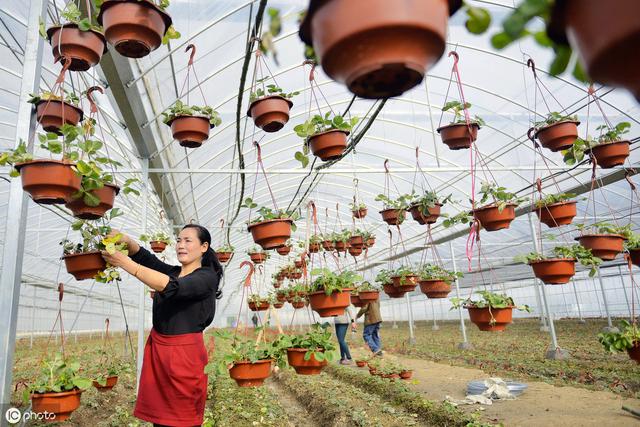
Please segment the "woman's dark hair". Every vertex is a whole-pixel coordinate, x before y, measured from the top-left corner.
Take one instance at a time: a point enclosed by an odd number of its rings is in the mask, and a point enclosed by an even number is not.
[[[196,224],[188,224],[183,227],[183,229],[192,228],[196,229],[198,238],[201,243],[208,243],[209,246],[207,250],[204,254],[201,262],[202,266],[210,268],[214,270],[221,280],[223,273],[223,268],[217,257],[216,253],[211,246],[211,236],[209,231],[203,226]],[[218,290],[216,293],[216,298],[219,299],[222,297],[222,291]]]

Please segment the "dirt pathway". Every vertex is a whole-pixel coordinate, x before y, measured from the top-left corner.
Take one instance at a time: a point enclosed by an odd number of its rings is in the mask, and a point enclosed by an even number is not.
[[[270,378],[270,379],[266,381],[266,387],[277,397],[279,402],[286,412],[288,417],[288,422],[291,427],[320,427],[320,425],[316,423],[313,417],[309,417],[309,413],[291,393],[283,387],[275,380]]]

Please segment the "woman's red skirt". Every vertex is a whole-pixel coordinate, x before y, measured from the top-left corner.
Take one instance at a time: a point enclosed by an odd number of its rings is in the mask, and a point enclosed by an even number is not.
[[[152,329],[145,346],[143,363],[134,415],[138,418],[153,423],[177,427],[200,425],[203,421],[207,392],[207,384],[208,378],[204,371],[208,358],[201,333],[193,333],[177,335],[162,335]]]

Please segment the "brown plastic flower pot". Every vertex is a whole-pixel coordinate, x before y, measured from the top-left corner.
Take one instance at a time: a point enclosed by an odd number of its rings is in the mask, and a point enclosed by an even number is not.
[[[309,253],[317,253],[319,252],[321,248],[321,244],[319,243],[309,243],[308,249]]]
[[[119,193],[120,189],[118,186],[110,184],[105,184],[102,188],[92,191],[92,194],[97,197],[100,201],[97,206],[90,206],[84,203],[83,198],[74,199],[66,203],[65,206],[72,211],[74,217],[86,220],[93,220],[102,218],[107,211],[113,208],[115,202],[115,198]]]
[[[640,249],[633,249],[629,250],[629,254],[633,265],[640,266]]]
[[[73,275],[76,280],[92,279],[101,271],[106,270],[106,262],[99,251],[93,251],[84,253],[65,255],[62,257],[65,263],[66,269],[69,274]]]
[[[375,301],[379,299],[379,291],[359,291],[358,295],[361,301],[367,303]]]
[[[574,201],[570,201],[566,202],[561,202],[547,205],[535,210],[540,221],[549,227],[554,228],[558,226],[570,224],[575,216],[577,215],[576,202]]]
[[[256,264],[259,264],[263,263],[266,259],[266,254],[261,252],[258,252],[254,253],[250,253],[249,255],[252,262]]]
[[[258,99],[252,102],[249,107],[248,116],[253,118],[255,125],[266,132],[271,133],[281,130],[289,120],[290,114],[290,110],[293,106],[293,102],[278,95],[273,95]]]
[[[365,360],[356,360],[356,366],[361,368],[367,366],[367,361]]]
[[[204,141],[208,139],[209,135],[209,131],[213,126],[206,117],[196,116],[180,116],[169,122],[174,139],[178,140],[181,146],[189,148],[196,148],[201,146]]]
[[[234,362],[232,367],[229,370],[229,374],[232,379],[234,379],[239,387],[251,387],[262,386],[264,382],[271,374],[271,370],[272,360],[259,360],[255,362],[245,361]]]
[[[370,237],[366,242],[365,246],[368,248],[370,248],[374,246],[375,242],[375,237]]]
[[[292,302],[290,300],[290,302],[294,309],[300,309],[305,307],[305,303],[304,301],[300,301]]]
[[[308,349],[296,348],[289,348],[287,351],[287,356],[289,365],[294,368],[297,374],[302,375],[316,375],[320,374],[322,370],[329,363],[325,360],[321,362],[317,361],[314,354],[307,360],[303,359]]]
[[[55,100],[41,100],[35,104],[37,120],[45,131],[60,134],[60,128],[65,124],[76,126],[83,118],[83,111],[79,108],[69,103]]]
[[[616,234],[586,234],[576,238],[582,246],[588,249],[591,249],[592,255],[606,261],[614,260],[618,254],[623,251],[623,245],[625,240],[624,236]]]
[[[367,208],[362,208],[364,209],[360,209],[353,211],[352,212],[352,216],[357,219],[362,219],[366,217],[368,210]]]
[[[481,127],[476,123],[471,123],[468,127],[466,123],[460,124],[451,124],[437,128],[437,132],[439,133],[444,144],[448,146],[450,150],[470,149],[472,142],[476,141],[478,131]]]
[[[147,0],[107,0],[102,4],[97,20],[104,28],[105,36],[108,41],[121,55],[131,58],[142,58],[160,46],[163,37],[167,30],[172,24],[171,17],[152,2]]]
[[[332,241],[328,240],[324,240],[323,242],[322,240],[322,246],[324,250],[329,251],[333,250],[334,249],[334,245]]]
[[[386,209],[378,212],[382,215],[383,221],[390,225],[397,225],[401,224],[404,220],[406,215],[405,211],[396,209]]]
[[[473,214],[480,223],[483,228],[487,231],[495,231],[509,228],[510,224],[515,218],[515,207],[518,205],[512,204],[507,204],[502,211],[499,211],[498,207],[494,205],[485,206],[474,210]]]
[[[338,252],[346,252],[349,247],[349,242],[337,241],[333,244],[335,245],[335,250]]]
[[[70,391],[46,393],[31,393],[32,411],[39,414],[46,412],[55,414],[54,421],[59,422],[66,420],[70,417],[71,413],[75,411],[80,405],[82,390],[78,389],[75,389]]]
[[[224,263],[228,262],[233,254],[233,252],[216,252],[216,256],[217,256],[219,262]]]
[[[578,137],[578,133],[577,126],[581,123],[577,121],[563,121],[542,127],[535,132],[535,136],[540,142],[543,147],[555,152],[556,152],[570,148],[574,143]]]
[[[349,254],[354,257],[361,255],[363,251],[363,248],[361,247],[354,247],[350,246],[348,249]]]
[[[291,246],[285,245],[277,248],[276,249],[277,253],[280,255],[284,256],[288,255],[291,251]]]
[[[279,303],[280,302],[286,302],[287,300],[287,295],[280,293],[278,293],[276,297]]]
[[[444,53],[448,19],[460,6],[460,0],[429,0],[397,2],[390,8],[388,0],[313,0],[300,29],[300,37],[307,44],[313,46],[327,75],[339,82],[347,85],[350,91],[363,98],[376,99],[398,96],[420,83],[426,72]]]
[[[71,58],[71,64],[68,68],[73,71],[86,71],[99,63],[102,56],[106,51],[106,40],[103,34],[95,30],[81,31],[76,24],[66,24],[63,26],[54,26],[47,29],[47,38],[52,47],[53,56],[56,62],[62,58]],[[62,59],[63,64],[66,59]]]
[[[399,377],[402,379],[406,380],[411,379],[413,372],[412,370],[404,370],[399,373]]]
[[[150,243],[150,247],[154,253],[161,253],[166,249],[167,245],[167,243],[160,241],[151,241]]]
[[[302,272],[300,271],[295,271],[297,272],[290,273],[289,278],[290,279],[294,280],[298,280],[302,278]]]
[[[282,283],[280,281],[276,281],[273,285],[274,289],[279,289],[281,287]]]
[[[630,141],[617,141],[617,142],[601,144],[594,147],[591,150],[598,166],[605,169],[623,165],[630,153]]]
[[[630,359],[634,360],[637,364],[640,364],[640,342],[635,342],[634,346],[632,348],[628,349],[627,350],[628,356],[629,354]]]
[[[338,316],[344,314],[345,308],[349,306],[351,301],[350,294],[351,289],[343,289],[342,292],[335,292],[327,296],[324,291],[314,292],[308,294],[310,304],[312,309],[317,312],[320,317],[325,317]]]
[[[274,308],[279,309],[283,307],[284,306],[284,302],[276,302],[278,303],[274,303],[273,306]]]
[[[356,307],[361,307],[365,305],[365,303],[361,301],[358,295],[354,295],[352,294],[350,298],[351,298],[351,305],[355,306]]]
[[[327,161],[337,159],[341,157],[347,146],[347,137],[350,132],[337,130],[332,130],[314,135],[308,140],[312,153],[323,161]]]
[[[404,296],[407,292],[397,288],[391,283],[391,284],[388,283],[383,285],[384,292],[391,298],[400,298]]]
[[[291,234],[291,226],[293,222],[291,219],[275,219],[260,222],[249,225],[247,229],[251,232],[254,242],[259,245],[265,250],[272,249],[285,245]]]
[[[110,376],[106,378],[106,383],[103,387],[98,381],[93,380],[92,384],[97,390],[101,392],[105,392],[110,390],[116,385],[118,380],[118,376],[113,375],[115,376]]]
[[[349,242],[350,247],[361,248],[363,248],[365,243],[363,237],[359,235],[355,235],[355,236],[350,237]]]
[[[258,303],[254,302],[249,302],[248,305],[251,311],[266,311],[269,307],[270,305],[268,301],[262,301]]]
[[[81,181],[80,177],[76,175],[72,168],[73,164],[66,162],[53,160],[38,159],[27,162],[15,164],[15,168],[20,172],[22,182],[23,190],[29,193],[34,201],[40,204],[61,204],[72,199],[72,194],[79,190]]]
[[[495,308],[490,309],[488,308],[465,307],[468,309],[471,322],[477,325],[481,331],[504,331],[507,325],[512,322],[512,311],[513,307],[499,309]]]
[[[532,268],[535,276],[541,280],[546,284],[567,284],[575,274],[575,266],[576,260],[572,258],[555,258],[551,259],[529,262]]]
[[[431,279],[427,280],[420,280],[419,282],[421,291],[430,299],[435,299],[446,298],[451,291],[451,285],[446,282],[442,280],[436,279]]]
[[[403,292],[410,292],[414,290],[418,284],[418,276],[414,275],[409,275],[404,277],[404,279],[400,276],[391,276],[393,286],[397,289]]]
[[[420,210],[419,205],[412,205],[408,210],[411,214],[413,218],[417,222],[422,225],[428,224],[432,224],[436,223],[439,216],[440,216],[442,204],[437,204],[433,207],[428,209],[429,215],[424,215]]]
[[[294,264],[295,268],[302,268],[303,266],[303,262],[301,260],[297,259],[295,261],[294,259]]]

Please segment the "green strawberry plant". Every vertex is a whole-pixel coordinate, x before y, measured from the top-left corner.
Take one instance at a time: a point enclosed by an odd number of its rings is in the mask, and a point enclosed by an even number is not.
[[[64,360],[61,354],[56,354],[54,358],[48,358],[43,361],[40,375],[23,391],[23,400],[26,405],[32,393],[58,393],[77,389],[84,390],[91,387],[92,383],[91,379],[82,376],[80,372],[80,363],[73,360]]]
[[[632,234],[631,225],[620,226],[614,225],[608,222],[600,221],[590,225],[578,223],[579,224],[575,224],[576,228],[582,233],[607,234],[614,234],[621,235],[625,238],[628,238]]]
[[[635,346],[640,346],[640,329],[636,323],[631,324],[626,320],[621,320],[619,323],[619,332],[603,332],[598,335],[598,339],[605,349],[607,351],[614,353],[619,352],[623,352],[632,348]]]
[[[497,186],[497,184],[484,182],[482,185],[480,191],[481,197],[480,202],[481,206],[491,199],[493,200],[492,205],[496,206],[500,212],[509,204],[513,204],[518,205],[527,200],[527,198],[518,198],[515,193],[507,192],[505,187]]]
[[[346,119],[340,115],[333,115],[328,111],[324,116],[317,114],[305,122],[294,127],[296,134],[305,140],[302,151],[297,151],[293,157],[301,163],[303,168],[307,166],[309,161],[308,155],[309,151],[308,141],[312,137],[318,134],[332,130],[337,130],[349,132],[356,126],[360,119],[356,116]]]
[[[172,242],[172,238],[166,232],[158,231],[151,234],[144,234],[140,236],[140,240],[144,242],[161,242],[171,246]]]
[[[250,104],[257,100],[269,96],[279,96],[286,99],[290,99],[299,94],[301,92],[295,91],[296,92],[287,93],[281,88],[274,84],[270,84],[263,88],[258,88],[250,94]],[[256,83],[262,83],[262,80],[260,80]]]
[[[512,298],[504,294],[500,294],[487,291],[475,291],[483,298],[480,300],[473,300],[469,297],[465,299],[461,298],[450,298],[452,305],[451,309],[456,309],[462,307],[501,309],[504,308],[515,308],[521,311],[531,312],[530,306],[526,305],[516,306]]]
[[[577,196],[575,193],[560,193],[556,194],[551,194],[547,195],[542,198],[535,201],[535,208],[540,209],[544,207],[558,203],[569,201]]]
[[[458,101],[448,101],[442,108],[443,112],[449,111],[453,113],[454,117],[450,124],[466,124],[466,119],[464,113],[465,107],[468,111],[472,106],[468,101],[464,104]],[[471,123],[475,123],[482,127],[486,125],[484,121],[480,116],[476,116],[469,120]]]
[[[355,285],[355,283],[362,280],[362,277],[352,271],[346,270],[338,274],[327,268],[318,268],[311,271],[312,276],[318,276],[312,283],[309,292],[323,291],[327,295],[331,295],[332,293],[341,292],[345,289],[352,289]]]
[[[533,262],[557,258],[568,258],[576,260],[585,267],[590,268],[589,277],[594,277],[597,273],[597,266],[603,262],[600,258],[593,256],[592,251],[578,244],[574,244],[569,246],[557,246],[552,249],[553,256],[550,256],[535,252],[515,257],[515,260],[527,264]]]
[[[63,101],[78,107],[79,101],[79,97],[75,93],[64,90],[64,99],[60,96],[53,93],[49,91],[44,91],[39,94],[30,94],[30,98],[27,102],[32,104],[36,104],[42,101]]]
[[[444,268],[434,264],[424,264],[417,272],[420,280],[440,280],[444,281],[449,284],[458,278],[462,278],[463,274],[460,272],[455,272],[444,269]]]
[[[606,125],[601,125],[596,128],[600,133],[595,139],[589,136],[585,139],[579,137],[570,148],[562,151],[564,162],[570,166],[580,162],[584,159],[585,153],[587,153],[593,148],[599,145],[601,145],[618,142],[622,140],[622,136],[628,133],[631,126],[629,122],[621,122],[612,128]]]
[[[219,113],[208,106],[192,106],[186,105],[181,101],[177,99],[176,103],[167,110],[162,113],[164,123],[168,124],[175,119],[182,116],[200,116],[205,118],[214,126],[219,126],[222,122]]]

